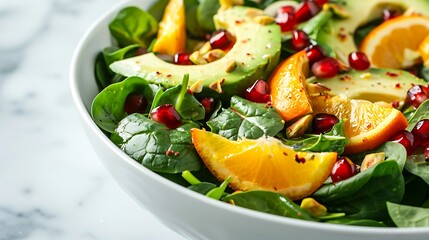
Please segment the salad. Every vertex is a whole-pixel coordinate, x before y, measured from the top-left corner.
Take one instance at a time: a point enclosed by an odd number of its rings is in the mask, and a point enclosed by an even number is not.
[[[425,0],[385,0],[382,5],[376,0],[299,0],[158,0],[147,11],[134,6],[124,7],[109,24],[113,45],[102,48],[95,60],[94,73],[100,91],[93,101],[91,112],[93,119],[118,147],[143,166],[185,187],[214,199],[242,207],[280,216],[327,223],[380,227],[429,227],[429,3]]]

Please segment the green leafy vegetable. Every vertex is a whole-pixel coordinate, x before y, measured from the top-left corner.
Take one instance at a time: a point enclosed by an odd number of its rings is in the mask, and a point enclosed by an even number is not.
[[[103,49],[103,55],[107,66],[116,61],[122,60],[123,59],[127,57],[127,54],[129,58],[130,57],[134,55],[135,51],[132,51],[140,47],[139,45],[136,44],[130,45],[123,48],[111,47],[107,47]],[[130,53],[130,51],[131,52],[131,56]]]
[[[281,216],[312,221],[318,221],[313,217],[305,210],[285,196],[275,192],[256,190],[250,191],[242,192],[231,194],[225,197],[223,201],[232,201],[234,205],[258,211]]]
[[[429,119],[429,100],[427,100],[421,104],[413,114],[411,118],[409,119],[408,124],[407,130],[410,131],[412,130],[419,121],[425,119]]]
[[[148,106],[150,106],[151,102],[154,97],[156,92],[159,91],[160,87],[150,83],[139,77],[129,77],[123,81],[109,85],[96,96],[92,104],[91,111],[92,117],[99,127],[108,132],[113,132],[121,120],[128,115],[124,110],[124,106],[126,99],[130,93],[139,93],[143,95],[148,102]]]
[[[409,206],[388,202],[387,203],[387,208],[390,216],[396,226],[401,227],[429,227],[429,208],[424,208]]]
[[[198,171],[202,167],[200,159],[193,146],[190,133],[190,129],[200,127],[195,123],[191,122],[183,125],[175,129],[169,129],[164,125],[153,121],[141,114],[132,114],[122,120],[115,131],[111,136],[111,140],[123,150],[128,155],[146,167],[156,172],[175,173],[180,173],[186,170],[193,171]]]
[[[421,154],[417,155],[411,155],[407,160],[405,166],[406,170],[415,175],[421,178],[428,184],[429,184],[429,163],[425,158],[424,154]]]
[[[305,23],[302,29],[305,32],[313,39],[317,39],[317,38],[319,31],[334,15],[332,11],[328,10],[329,11],[322,11],[318,14]]]
[[[215,118],[207,122],[207,124],[213,132],[231,140],[236,140],[240,138],[256,139],[263,136],[274,136],[283,129],[284,121],[274,108],[265,106],[265,104],[255,103],[236,96],[231,97],[231,106],[229,109],[225,109]]]
[[[333,126],[332,130],[324,134],[314,135],[309,134],[300,139],[282,139],[283,143],[287,145],[291,146],[297,151],[302,151],[325,152],[338,152],[338,154],[342,154],[344,152],[344,148],[347,143],[347,138],[345,137],[344,126],[344,121],[341,121]]]
[[[217,12],[220,7],[220,5],[219,0],[200,0],[200,3],[197,8],[196,17],[199,26],[204,30],[208,32],[212,32],[216,30],[215,27],[213,18],[214,16]]]
[[[386,225],[384,223],[377,221],[369,219],[355,219],[345,218],[341,218],[339,219],[338,219],[326,221],[326,223],[336,224],[349,225],[359,226],[378,227],[386,227]]]
[[[347,214],[350,219],[384,219],[387,215],[385,201],[397,202],[401,202],[404,192],[404,179],[396,161],[384,161],[348,179],[336,183],[323,186],[312,195],[315,199],[326,206],[330,212],[343,212]]]
[[[155,97],[152,108],[166,104],[172,104],[180,115],[184,120],[191,120],[196,121],[201,120],[205,118],[205,110],[201,103],[195,98],[193,94],[189,93],[188,90],[189,75],[185,74],[182,84],[176,86],[168,89],[166,91]]]
[[[221,198],[224,194],[229,182],[231,178],[229,176],[220,186],[212,189],[208,192],[207,191],[206,196],[217,200],[221,199]]]
[[[119,46],[123,47],[134,44],[138,44],[142,47],[148,47],[154,36],[158,30],[158,22],[147,12],[136,7],[126,7],[121,10],[116,16],[114,20],[109,24],[109,29],[112,35],[117,41]]]

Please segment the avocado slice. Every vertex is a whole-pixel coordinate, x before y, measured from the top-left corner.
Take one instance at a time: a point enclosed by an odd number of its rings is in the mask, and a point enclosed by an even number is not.
[[[210,89],[216,88],[217,92],[223,92],[218,96],[224,99],[233,95],[240,94],[258,78],[265,78],[277,64],[279,60],[281,44],[281,32],[279,26],[272,21],[258,21],[258,19],[267,19],[262,10],[240,6],[235,6],[219,12],[214,17],[215,24],[217,29],[225,29],[232,33],[236,38],[236,42],[229,52],[225,56],[218,60],[204,65],[189,65],[185,66],[168,63],[158,58],[154,53],[150,53],[112,63],[110,67],[114,72],[125,76],[139,76],[152,83],[160,84],[166,87],[172,87],[181,83],[183,78],[184,74],[188,73],[190,77],[189,81],[189,85],[203,81],[203,92],[209,95],[216,96],[216,92]]]
[[[317,41],[323,44],[333,46],[338,58],[344,62],[348,61],[347,59],[350,52],[357,51],[358,46],[356,46],[353,36],[357,28],[367,24],[377,19],[381,18],[383,9],[390,7],[404,11],[409,8],[411,8],[415,11],[422,14],[422,15],[429,16],[429,0],[366,0],[362,1],[352,0],[339,0],[335,3],[349,13],[349,18],[333,18],[318,32]]]
[[[339,95],[343,94],[352,99],[361,99],[373,102],[382,101],[388,102],[399,101],[404,101],[407,95],[407,91],[414,85],[426,85],[427,82],[406,71],[394,69],[371,68],[364,71],[359,71],[353,70],[344,74],[340,74],[332,78],[326,79],[319,79],[315,77],[307,79],[307,83],[314,83],[318,82],[329,88],[328,95]]]

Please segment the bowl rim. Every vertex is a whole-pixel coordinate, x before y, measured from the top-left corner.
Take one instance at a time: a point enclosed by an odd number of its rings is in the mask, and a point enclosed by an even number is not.
[[[106,145],[113,153],[119,157],[129,165],[168,188],[179,193],[198,200],[210,205],[219,210],[231,211],[245,217],[255,218],[269,222],[280,224],[329,232],[342,233],[346,234],[351,232],[358,234],[390,235],[405,234],[409,235],[416,234],[429,234],[429,228],[421,227],[396,228],[390,227],[386,227],[380,228],[376,227],[356,226],[335,224],[331,224],[320,222],[314,222],[298,219],[289,218],[261,212],[231,205],[224,202],[212,199],[190,190],[159,175],[146,168],[127,155],[116,146],[110,140],[98,127],[87,110],[78,89],[78,81],[77,72],[79,69],[79,60],[85,46],[90,40],[94,30],[101,27],[100,24],[108,18],[112,16],[123,7],[137,4],[138,0],[126,0],[115,4],[106,12],[96,19],[85,32],[79,41],[74,51],[69,69],[69,85],[73,101],[81,119],[104,145]]]

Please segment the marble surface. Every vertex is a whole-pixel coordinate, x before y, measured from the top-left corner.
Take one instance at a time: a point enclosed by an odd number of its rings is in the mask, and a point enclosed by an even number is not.
[[[79,40],[92,22],[118,2],[118,0],[27,0],[16,1],[0,0],[0,191],[0,240],[62,240],[159,239],[179,240],[183,238],[163,226],[152,214],[141,208],[125,193],[121,190],[101,164],[87,140],[78,115],[73,104],[68,82],[69,66],[73,52]]]

